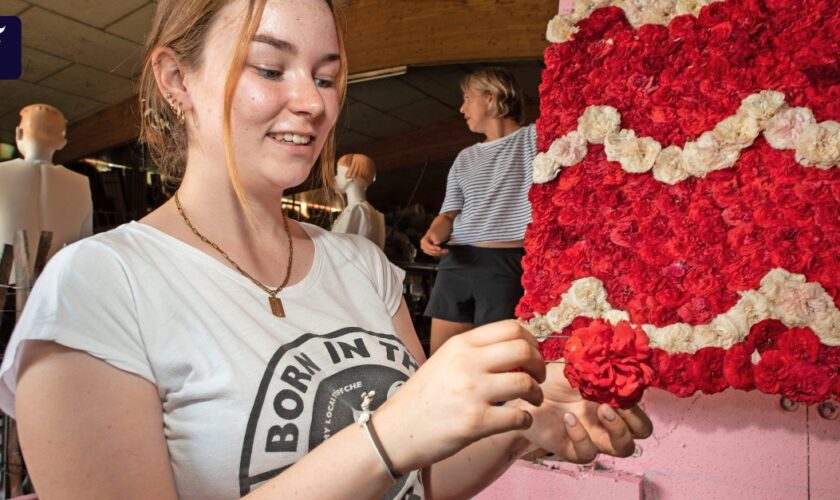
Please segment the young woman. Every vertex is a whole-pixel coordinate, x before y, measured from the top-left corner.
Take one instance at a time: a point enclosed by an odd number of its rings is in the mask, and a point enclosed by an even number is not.
[[[331,4],[324,0],[235,0],[230,2],[161,0],[149,38],[142,88],[146,140],[171,177],[184,176],[174,198],[145,218],[60,251],[42,274],[19,323],[1,369],[0,406],[18,419],[22,447],[36,490],[45,498],[381,498],[459,498],[474,494],[498,476],[522,452],[539,445],[574,461],[589,461],[600,451],[618,455],[633,453],[634,439],[650,433],[650,423],[639,409],[618,412],[582,401],[540,358],[533,340],[512,322],[494,324],[462,335],[426,363],[401,296],[402,275],[371,242],[286,220],[281,207],[281,193],[304,180],[318,159],[325,179],[331,178],[333,131],[345,88],[346,68],[341,39]]]
[[[522,91],[511,73],[502,67],[487,67],[473,72],[462,81],[463,104],[460,109],[471,132],[485,135],[485,140],[461,151],[455,160],[448,176],[445,198],[440,211],[421,241],[421,249],[430,256],[442,257],[433,290],[425,314],[432,317],[431,343],[430,348],[432,354],[450,338],[478,326],[514,317],[514,308],[524,292],[521,284],[524,235],[530,216],[528,192],[532,182],[532,163],[536,153],[536,130],[534,125],[524,126],[524,101]]]

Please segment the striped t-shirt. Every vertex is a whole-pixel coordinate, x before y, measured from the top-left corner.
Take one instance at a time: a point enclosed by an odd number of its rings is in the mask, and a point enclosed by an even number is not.
[[[488,142],[475,144],[461,151],[449,171],[445,198],[440,212],[460,211],[454,221],[454,227],[449,243],[462,245],[498,241],[511,241],[523,239],[526,227],[531,220],[528,192],[532,183],[532,165],[536,152],[536,128],[533,123],[501,138]]]

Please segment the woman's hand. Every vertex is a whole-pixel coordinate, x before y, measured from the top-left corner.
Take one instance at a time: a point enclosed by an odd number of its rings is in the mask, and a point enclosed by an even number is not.
[[[539,384],[545,379],[545,364],[537,349],[537,341],[512,320],[483,326],[454,337],[445,343],[372,417],[386,452],[398,470],[404,472],[424,467],[448,457],[474,441],[493,434],[530,427],[532,418],[528,411],[510,406],[495,406],[496,401],[521,400],[536,408],[543,402],[543,395]],[[518,367],[524,371],[513,372]]]
[[[557,455],[563,460],[575,463],[589,463],[600,453],[621,457],[631,456],[635,449],[635,439],[644,439],[652,433],[652,425],[647,415],[637,406],[627,410],[615,410],[606,404],[599,404],[584,400],[578,391],[570,386],[563,372],[564,365],[559,363],[548,363],[546,380],[542,385],[544,401],[538,408],[529,402],[521,401],[513,405],[531,413],[535,422],[529,429],[519,432],[534,444]]]
[[[442,246],[451,236],[453,229],[454,219],[459,212],[455,211],[453,212],[446,212],[439,215],[435,218],[427,231],[420,241],[421,250],[428,255],[434,257],[440,257],[449,252]]]

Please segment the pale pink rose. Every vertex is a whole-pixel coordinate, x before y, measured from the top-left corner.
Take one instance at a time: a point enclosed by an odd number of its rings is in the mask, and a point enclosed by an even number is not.
[[[581,134],[576,131],[572,131],[564,136],[560,137],[553,142],[549,149],[548,154],[552,156],[561,166],[566,167],[574,165],[580,162],[587,155],[587,141]]]
[[[801,107],[795,107],[783,110],[770,119],[764,132],[765,138],[770,145],[777,149],[795,149],[800,136],[808,125],[816,122],[814,115],[809,109]]]

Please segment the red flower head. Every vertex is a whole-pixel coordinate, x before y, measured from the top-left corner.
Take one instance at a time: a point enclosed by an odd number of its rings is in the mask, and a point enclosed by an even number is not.
[[[693,366],[694,362],[692,356],[686,353],[681,353],[670,355],[666,352],[662,350],[656,349],[654,357],[656,374],[655,386],[668,391],[682,398],[690,396],[696,392],[697,388],[693,374]]]
[[[728,387],[728,383],[724,375],[724,360],[725,352],[722,348],[714,347],[709,347],[698,350],[693,356],[694,360],[692,374],[697,386],[703,393],[710,394],[714,394],[722,391]]]
[[[578,387],[583,397],[592,401],[605,402],[614,407],[629,408],[641,398],[646,387],[651,383],[654,371],[651,362],[652,354],[647,341],[647,337],[641,329],[623,321],[615,326],[596,319],[588,327],[575,329],[566,343],[564,354],[566,362],[565,373],[572,386]]]
[[[724,359],[723,371],[726,379],[730,386],[734,388],[748,391],[755,389],[755,382],[751,357],[753,351],[753,347],[747,343],[739,343],[732,346],[726,353]]]
[[[792,366],[787,380],[782,385],[782,389],[781,394],[795,401],[807,404],[815,404],[826,400],[830,397],[832,389],[831,379],[826,375],[825,371],[814,365],[808,363],[800,362]]]
[[[748,340],[760,353],[775,348],[779,336],[788,329],[784,324],[777,320],[765,320],[753,325],[748,336]]]
[[[792,328],[781,334],[778,338],[777,345],[778,349],[794,359],[810,363],[816,363],[820,349],[821,343],[819,339],[810,328]]]
[[[777,350],[767,350],[761,354],[761,359],[755,367],[754,374],[757,389],[765,393],[772,394],[776,394],[780,393],[782,385],[788,378],[790,373],[791,361],[785,354]]]

